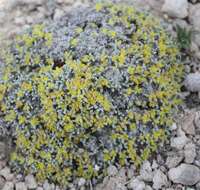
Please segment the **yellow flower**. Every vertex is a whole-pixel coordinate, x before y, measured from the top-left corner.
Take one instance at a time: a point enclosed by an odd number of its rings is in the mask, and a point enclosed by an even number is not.
[[[12,110],[5,116],[5,120],[9,122],[14,121],[16,117],[16,114],[14,110]]]

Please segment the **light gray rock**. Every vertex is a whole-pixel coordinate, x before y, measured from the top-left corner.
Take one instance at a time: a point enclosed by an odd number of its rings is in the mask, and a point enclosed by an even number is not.
[[[183,149],[183,148],[189,140],[185,135],[183,135],[178,137],[172,138],[171,139],[171,147],[175,148],[179,150]]]
[[[15,184],[15,190],[27,190],[27,187],[24,182],[19,182]]]
[[[46,180],[43,185],[43,189],[46,190],[54,190],[55,189],[55,185],[53,184],[51,184]]]
[[[161,170],[157,170],[155,173],[154,177],[153,178],[153,188],[157,190],[160,189],[165,188],[163,187],[167,187],[168,183],[167,177]]]
[[[145,190],[153,190],[151,186],[149,185],[148,184],[145,188]]]
[[[37,183],[33,175],[29,175],[25,177],[25,183],[29,190],[30,189],[36,189],[37,187]]]
[[[195,40],[196,39],[192,40],[190,47],[191,52],[195,53],[199,52],[199,49],[197,41]],[[194,62],[194,64],[193,63],[190,65],[195,65],[198,64]]]
[[[136,178],[132,180],[131,181],[128,185],[128,188],[131,190],[145,190],[145,183],[142,181]]]
[[[54,20],[57,20],[61,18],[65,13],[64,11],[59,8],[57,8],[54,12]]]
[[[120,179],[116,177],[112,177],[107,181],[106,179],[107,182],[104,184],[103,189],[106,190],[127,190],[126,186],[118,180]],[[103,188],[99,188],[99,190],[101,189]]]
[[[174,122],[170,128],[171,131],[173,131],[177,129],[177,124],[175,123]]]
[[[14,175],[12,173],[11,175],[10,168],[8,167],[6,167],[1,170],[0,171],[0,176],[4,177],[7,181],[9,181],[13,180]]]
[[[153,173],[150,162],[149,161],[145,161],[142,166],[141,166],[139,179],[143,180],[141,181],[152,182],[153,178]]]
[[[191,135],[195,135],[195,129],[194,122],[195,116],[195,112],[189,112],[191,113],[187,113],[184,117],[182,123],[182,128],[185,133]]]
[[[37,189],[35,190],[45,190],[41,187],[37,187]]]
[[[5,143],[0,141],[0,160],[1,160],[5,159],[6,155],[6,147]]]
[[[1,190],[4,186],[6,181],[5,180],[3,177],[0,177],[0,188]]]
[[[196,149],[195,144],[191,143],[189,143],[185,145],[184,151],[185,159],[185,163],[191,164],[192,163],[193,163],[196,156]]]
[[[196,184],[196,189],[199,190],[200,188],[200,182]]]
[[[153,170],[155,170],[160,166],[158,165],[156,160],[153,160],[152,167]]]
[[[57,187],[56,185],[55,190],[61,190],[61,189],[58,185]]]
[[[116,190],[127,190],[126,186],[124,184],[120,183],[116,185]]]
[[[22,15],[21,17],[17,17],[14,19],[14,23],[17,25],[21,26],[25,25],[26,21],[26,20]]]
[[[200,73],[196,72],[197,73],[191,73],[187,75],[185,79],[184,84],[188,91],[195,92],[200,92]]]
[[[189,19],[190,23],[194,26],[194,29],[199,30],[200,30],[200,10],[199,12],[200,8],[200,4],[192,5],[190,3],[189,10]]]
[[[113,176],[117,175],[118,171],[116,167],[114,165],[110,165],[107,170],[108,174],[108,176]]]
[[[200,169],[197,167],[193,165],[187,164],[181,164],[181,165],[175,168],[170,169],[168,173],[168,176],[171,181],[175,183],[179,183],[185,185],[194,185],[200,181]]]
[[[36,6],[37,5],[41,5],[45,3],[45,0],[15,0],[18,5],[30,4],[29,5],[31,4]]]
[[[196,112],[194,120],[195,127],[198,129],[200,129],[200,111],[199,111],[197,112]]]
[[[127,179],[126,170],[125,168],[121,168],[117,174],[116,177],[117,178],[119,183],[123,184],[126,183],[127,180],[126,177]]]
[[[80,178],[78,181],[78,186],[81,187],[85,185],[86,181],[84,178]]]
[[[65,4],[72,5],[74,2],[74,0],[56,0],[57,3],[61,4]]]
[[[2,160],[0,160],[0,170],[1,170],[6,166],[6,162]]]
[[[181,28],[183,28],[187,29],[188,32],[191,28],[190,26],[185,20],[177,18],[178,19],[174,19],[173,22],[173,26],[176,27],[177,25]]]
[[[2,190],[14,190],[14,186],[13,182],[6,182]]]
[[[175,0],[165,0],[165,2],[163,6],[162,5],[162,10],[163,12],[168,14],[169,16],[179,18],[184,18],[188,16],[188,7],[189,9],[188,1],[186,0],[176,0],[176,2],[173,1]]]
[[[165,163],[168,168],[173,168],[177,166],[184,158],[184,155],[182,151],[178,151],[180,152],[174,152],[170,155],[167,157],[166,163]]]
[[[127,169],[127,178],[130,179],[134,177],[136,168],[132,165]]]

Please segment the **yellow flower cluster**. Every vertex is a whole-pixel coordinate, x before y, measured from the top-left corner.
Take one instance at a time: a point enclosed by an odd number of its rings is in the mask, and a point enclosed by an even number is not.
[[[109,164],[117,162],[122,166],[133,162],[137,167],[156,151],[160,143],[164,141],[169,127],[173,121],[172,112],[181,101],[176,97],[180,89],[180,83],[182,72],[182,67],[178,60],[178,52],[177,48],[158,21],[147,14],[136,10],[129,5],[107,3],[105,4],[97,4],[95,8],[83,14],[73,26],[66,27],[66,31],[58,27],[54,29],[40,25],[35,26],[32,31],[18,37],[5,60],[6,68],[3,80],[0,84],[0,110],[3,114],[3,120],[6,126],[14,131],[13,140],[16,145],[10,161],[14,170],[25,173],[34,173],[39,181],[48,179],[63,185],[74,178],[80,176],[88,179],[94,177],[98,178],[99,174],[103,173]],[[91,21],[90,14],[95,18]]]

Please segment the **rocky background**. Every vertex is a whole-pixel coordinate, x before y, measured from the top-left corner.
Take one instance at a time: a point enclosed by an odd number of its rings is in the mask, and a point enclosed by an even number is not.
[[[132,3],[136,6],[147,10],[160,17],[169,23],[169,31],[177,40],[183,52],[182,59],[186,69],[186,74],[182,91],[180,95],[184,101],[181,112],[177,117],[176,121],[171,128],[172,134],[169,140],[150,161],[146,161],[138,172],[132,165],[132,168],[122,168],[119,170],[114,165],[108,168],[108,176],[104,178],[103,182],[96,186],[93,185],[93,181],[87,181],[81,178],[77,180],[74,184],[69,184],[68,190],[162,190],[200,190],[200,97],[200,0],[125,0]],[[94,2],[90,0],[0,0],[0,48],[3,48],[7,42],[13,38],[16,34],[36,23],[43,22],[51,22],[58,19],[64,15],[70,13],[75,7],[82,6],[88,6]],[[0,190],[60,190],[63,189],[47,181],[43,184],[37,183],[33,176],[29,175],[25,177],[13,174],[7,164],[8,155],[11,148],[9,144],[9,139],[4,139],[0,137]]]

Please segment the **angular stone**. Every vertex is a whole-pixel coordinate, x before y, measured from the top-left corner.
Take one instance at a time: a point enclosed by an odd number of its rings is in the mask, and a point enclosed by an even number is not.
[[[78,181],[78,186],[81,187],[85,185],[86,181],[84,178],[80,178]]]
[[[162,8],[162,11],[168,14],[169,16],[179,18],[184,18],[188,16],[188,1],[186,0],[176,0],[176,2],[173,1],[175,0],[165,0],[165,2]]]
[[[139,179],[140,179],[147,182],[152,182],[153,178],[153,174],[150,162],[149,161],[145,161],[142,166],[141,166]]]
[[[112,165],[110,166],[109,166],[107,170],[108,174],[108,176],[115,176],[118,172],[117,168],[113,165]]]
[[[157,170],[155,173],[154,177],[153,178],[153,188],[157,190],[160,189],[162,189],[168,185],[168,182],[167,177],[161,170]]]
[[[41,187],[37,187],[37,189],[35,190],[45,190]]]
[[[132,190],[145,190],[145,183],[142,181],[136,178],[132,180],[131,181],[128,185],[128,188]]]
[[[183,152],[181,151],[177,152],[174,152],[170,155],[167,157],[166,163],[165,163],[168,168],[173,168],[177,166],[184,158]]]
[[[121,183],[117,180],[119,179],[115,177],[111,177],[106,184],[105,184],[103,189],[106,190],[127,190],[127,189],[124,184]]]
[[[185,164],[186,163],[190,164],[193,163],[196,156],[196,149],[195,144],[191,143],[190,143],[186,144],[186,145],[184,149],[185,160]]]
[[[181,135],[183,136],[176,137],[171,139],[171,147],[175,148],[179,150],[183,149],[183,148],[189,140],[185,135]]]
[[[55,189],[55,185],[53,184],[51,184],[46,180],[43,185],[43,189],[46,190],[54,190]]]
[[[14,175],[12,173],[11,175],[10,168],[6,167],[1,170],[0,171],[0,176],[4,177],[7,181],[11,181],[13,179]]]
[[[184,85],[188,91],[195,92],[199,92],[200,90],[200,73],[196,72],[197,73],[191,73],[186,76],[184,83]]]
[[[14,190],[14,186],[13,182],[6,182],[2,190]]]
[[[175,183],[179,183],[185,185],[194,185],[200,181],[200,169],[197,167],[193,165],[187,164],[181,164],[181,165],[175,168],[170,169],[168,173],[168,176],[171,181]]]
[[[194,120],[195,127],[199,130],[200,130],[200,111],[199,111],[197,112],[196,112]]]
[[[15,184],[15,190],[27,190],[27,187],[24,182],[19,182]]]
[[[200,4],[195,4],[197,5],[190,5],[189,8],[189,19],[190,23],[194,26],[194,29],[199,30],[200,30],[200,10],[199,12],[200,8]]]
[[[37,187],[37,183],[33,175],[29,175],[25,177],[25,182],[26,186],[30,189],[36,189]]]
[[[3,177],[0,177],[0,188],[1,190],[4,186],[6,181],[5,180]]]
[[[182,124],[182,128],[186,134],[195,135],[195,128],[194,124],[195,114],[194,112],[189,112],[191,113],[186,114],[184,117]]]
[[[1,160],[5,159],[6,155],[6,147],[5,143],[0,141],[0,160]]]

